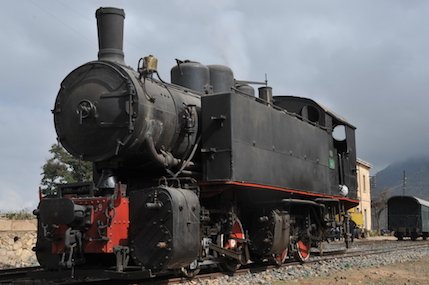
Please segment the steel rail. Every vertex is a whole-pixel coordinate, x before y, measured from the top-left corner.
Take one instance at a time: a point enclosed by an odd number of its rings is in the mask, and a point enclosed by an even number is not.
[[[261,272],[271,269],[295,266],[303,263],[292,260],[288,260],[280,266],[268,263],[258,264],[254,263],[244,266],[233,273],[229,273],[210,270],[205,270],[200,274],[191,279],[169,275],[167,276],[160,276],[152,278],[145,278],[129,280],[123,280],[113,279],[103,276],[94,276],[81,279],[72,279],[70,275],[66,279],[64,273],[61,277],[55,276],[54,272],[45,271],[40,267],[32,267],[5,269],[0,270],[0,284],[51,284],[71,284],[75,285],[80,284],[90,285],[105,284],[116,284],[120,285],[125,284],[177,284],[192,280],[197,281],[216,279],[226,276],[233,276],[249,274]],[[414,241],[410,242],[404,241],[391,241],[381,240],[383,241],[360,242],[356,243],[356,246],[348,250],[341,248],[332,249],[321,254],[312,251],[313,257],[304,264],[308,264],[335,259],[340,259],[352,257],[357,257],[387,253],[396,251],[423,248],[428,248],[429,241]],[[376,248],[365,248],[366,243],[376,246]],[[34,276],[30,273],[37,273]]]

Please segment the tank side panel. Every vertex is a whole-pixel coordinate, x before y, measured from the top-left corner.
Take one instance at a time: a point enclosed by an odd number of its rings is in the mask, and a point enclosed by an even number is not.
[[[202,154],[204,180],[208,181],[227,180],[232,180],[231,164],[232,160],[231,153],[231,143],[232,139],[231,128],[231,108],[229,96],[222,94],[220,95],[208,95],[201,98],[202,135],[202,146],[201,150]]]
[[[232,129],[233,139],[232,143],[233,163],[233,179],[237,181],[248,181],[262,184],[283,186],[294,189],[330,194],[330,186],[328,160],[329,150],[327,133],[319,128],[290,115],[255,101],[242,96],[232,96],[233,107],[232,122]]]
[[[221,94],[202,97],[203,135],[203,151],[206,155],[211,154],[204,161],[205,170],[204,177],[206,181],[224,180],[243,181],[265,185],[273,185],[293,189],[333,195],[337,195],[332,179],[337,172],[336,165],[329,165],[329,154],[332,144],[332,137],[327,131],[279,110],[258,102],[253,98],[236,94]],[[222,124],[214,119],[224,114]],[[354,198],[356,192],[352,192],[350,198]],[[222,155],[226,151],[229,155]]]

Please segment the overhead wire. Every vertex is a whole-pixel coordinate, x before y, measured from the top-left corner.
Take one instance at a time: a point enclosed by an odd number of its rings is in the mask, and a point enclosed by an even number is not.
[[[47,15],[53,20],[54,20],[62,25],[77,35],[84,39],[92,46],[97,46],[96,41],[95,43],[93,39],[91,39],[77,29],[72,26],[65,21],[60,18],[59,16],[54,13],[53,13],[41,5],[39,4],[43,2],[38,1],[30,0],[30,3],[38,9]]]

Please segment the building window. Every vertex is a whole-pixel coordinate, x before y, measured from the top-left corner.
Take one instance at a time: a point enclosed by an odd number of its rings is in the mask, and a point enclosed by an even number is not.
[[[362,185],[363,183],[362,187],[363,186],[362,188],[364,193],[366,193],[366,177],[367,176],[363,175],[363,180]]]

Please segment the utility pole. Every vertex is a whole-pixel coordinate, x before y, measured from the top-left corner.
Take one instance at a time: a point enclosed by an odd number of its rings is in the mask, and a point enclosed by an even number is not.
[[[405,196],[406,188],[407,177],[406,176],[406,172],[404,169],[403,174],[403,179],[402,183],[403,181],[402,189],[403,191],[402,192],[403,196]]]

